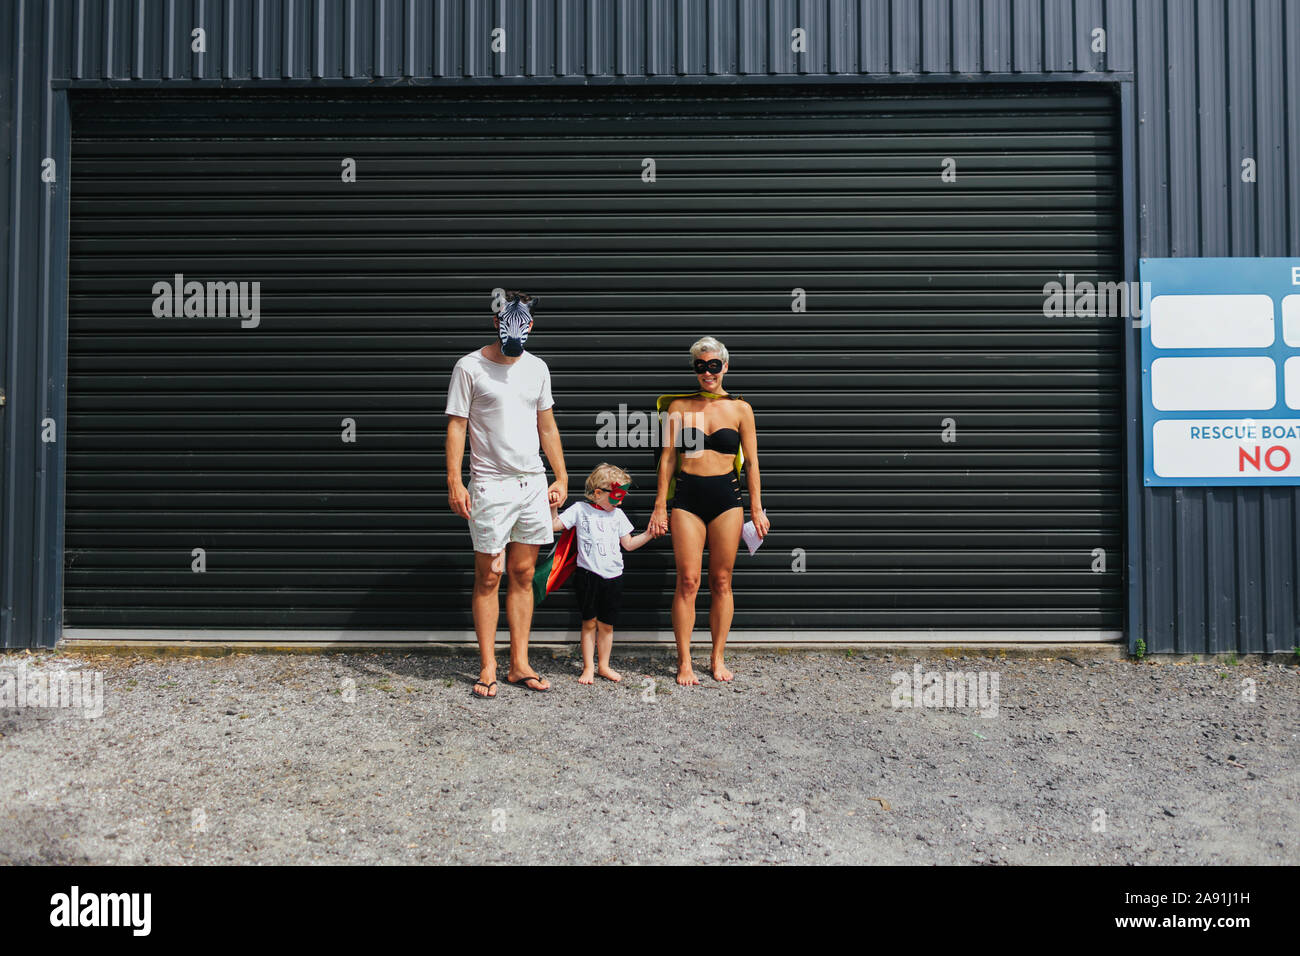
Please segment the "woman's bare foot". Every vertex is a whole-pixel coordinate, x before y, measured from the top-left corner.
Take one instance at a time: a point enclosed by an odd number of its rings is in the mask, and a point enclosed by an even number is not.
[[[585,666],[578,679],[578,683],[589,685],[594,683],[594,669],[590,666]]]
[[[494,698],[497,694],[496,678],[495,676],[496,672],[495,668],[486,668],[482,669],[477,683],[473,686],[472,691],[476,696]]]
[[[597,668],[597,673],[604,678],[611,681],[616,682],[621,681],[621,674],[606,665],[602,665]]]
[[[694,672],[691,664],[688,662],[679,666],[676,679],[678,684],[683,686],[694,685],[699,685],[699,681]]]
[[[711,663],[711,669],[712,675],[715,680],[724,682],[733,680],[734,675],[721,660],[716,660]]]

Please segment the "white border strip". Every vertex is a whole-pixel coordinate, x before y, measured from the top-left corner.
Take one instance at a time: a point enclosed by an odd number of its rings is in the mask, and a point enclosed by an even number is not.
[[[182,642],[205,641],[285,643],[306,642],[443,644],[448,643],[475,644],[476,638],[473,631],[369,630],[328,630],[92,628],[64,627],[62,637],[68,640]],[[1098,643],[1123,641],[1123,631],[1083,630],[833,630],[731,631],[728,642],[777,644],[892,643],[1008,644],[1013,643]],[[672,631],[616,631],[616,641],[634,643],[674,643]],[[529,640],[536,644],[579,643],[578,630],[563,631],[533,631]],[[693,643],[706,648],[710,640],[707,631],[697,631]],[[497,637],[498,646],[508,645],[508,633],[502,630]]]

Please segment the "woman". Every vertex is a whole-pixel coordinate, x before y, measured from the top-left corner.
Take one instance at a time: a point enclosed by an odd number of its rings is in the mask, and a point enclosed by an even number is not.
[[[751,518],[760,537],[766,536],[770,527],[762,509],[754,414],[748,402],[729,396],[721,384],[730,364],[726,347],[715,338],[707,336],[697,341],[690,349],[699,389],[697,394],[670,402],[658,473],[657,499],[649,525],[651,535],[671,531],[677,571],[672,618],[679,660],[677,684],[698,686],[690,655],[690,640],[695,620],[695,602],[701,578],[703,550],[707,541],[709,552],[710,627],[712,636],[711,673],[715,680],[730,681],[734,676],[724,663],[723,654],[734,611],[731,580],[743,524],[743,505],[736,469],[737,450],[742,451],[748,482]],[[668,488],[677,470],[679,453],[682,468],[677,476],[670,524],[667,509]]]

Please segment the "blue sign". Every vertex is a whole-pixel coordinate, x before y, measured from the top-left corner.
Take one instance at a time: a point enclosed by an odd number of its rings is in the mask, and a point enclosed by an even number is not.
[[[1143,438],[1145,483],[1150,486],[1191,485],[1300,485],[1300,258],[1176,258],[1141,260]]]

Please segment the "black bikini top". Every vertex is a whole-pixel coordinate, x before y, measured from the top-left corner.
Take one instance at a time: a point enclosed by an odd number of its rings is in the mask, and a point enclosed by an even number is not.
[[[699,428],[682,428],[683,446],[695,449],[700,447],[725,454],[734,456],[740,447],[740,436],[738,430],[731,428],[723,428],[711,433],[703,434],[702,446],[699,438],[692,437],[688,440],[686,432],[703,432]]]

